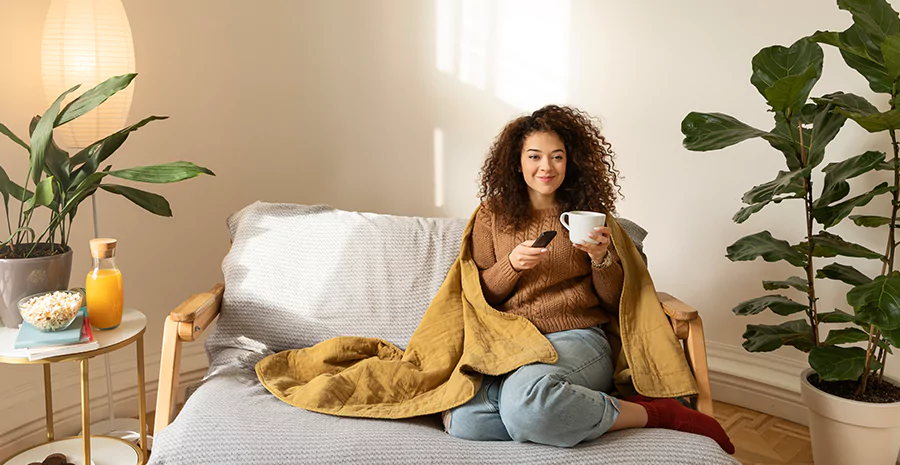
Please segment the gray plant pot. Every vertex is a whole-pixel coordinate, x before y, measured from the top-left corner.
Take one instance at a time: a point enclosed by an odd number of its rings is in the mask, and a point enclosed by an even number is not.
[[[5,327],[12,328],[17,328],[22,321],[17,304],[19,299],[28,295],[47,291],[68,289],[72,266],[73,253],[71,248],[64,253],[46,257],[9,259],[0,259],[0,320]],[[39,244],[38,248],[48,248],[47,244]]]

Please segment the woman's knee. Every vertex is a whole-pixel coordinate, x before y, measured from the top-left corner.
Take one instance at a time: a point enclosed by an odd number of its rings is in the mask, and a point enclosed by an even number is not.
[[[548,406],[548,402],[552,403],[552,398],[557,396],[564,395],[563,385],[567,382],[557,375],[549,374],[536,379],[531,385],[522,387],[515,395],[509,395],[504,391],[500,405],[500,415],[510,437],[514,440],[522,442],[526,441],[562,447],[571,447],[577,444],[578,440],[573,442],[560,435],[565,419],[559,416],[565,413]]]
[[[499,415],[495,411],[493,414],[464,405],[451,410],[445,413],[443,420],[446,432],[452,436],[461,439],[480,441],[511,440]]]
[[[462,439],[477,440],[478,433],[477,420],[475,420],[472,410],[463,406],[448,411],[444,413],[442,418],[445,431],[452,436]]]

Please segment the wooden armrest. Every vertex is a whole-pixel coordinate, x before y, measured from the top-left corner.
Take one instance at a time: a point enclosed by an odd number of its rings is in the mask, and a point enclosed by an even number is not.
[[[224,291],[224,284],[217,284],[207,292],[192,295],[168,315],[172,321],[178,323],[178,336],[185,341],[194,341],[218,315]]]
[[[165,321],[160,364],[159,384],[154,425],[154,436],[170,423],[176,399],[175,392],[180,374],[181,352],[183,342],[193,342],[212,323],[219,314],[224,290],[224,284],[217,284],[206,292],[192,295],[169,314]]]
[[[685,321],[690,321],[699,318],[698,311],[669,294],[662,292],[657,292],[658,298],[666,314],[674,320]]]
[[[657,292],[658,298],[664,311],[669,316],[676,337],[681,338],[686,359],[693,373],[698,386],[698,393],[695,403],[696,410],[713,417],[713,411],[709,373],[702,320],[697,310],[667,293]]]
[[[689,332],[690,322],[699,318],[698,312],[683,302],[666,293],[658,292],[657,295],[664,311],[669,316],[674,332],[678,338],[684,340],[688,338]]]

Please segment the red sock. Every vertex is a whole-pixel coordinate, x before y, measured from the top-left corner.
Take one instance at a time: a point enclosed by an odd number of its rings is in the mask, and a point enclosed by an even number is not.
[[[648,422],[646,426],[650,428],[664,428],[704,435],[713,439],[729,454],[734,454],[735,449],[728,436],[717,420],[709,416],[686,407],[674,399],[663,398],[659,399],[653,399],[640,395],[635,395],[624,400],[642,405],[646,409],[648,416]]]

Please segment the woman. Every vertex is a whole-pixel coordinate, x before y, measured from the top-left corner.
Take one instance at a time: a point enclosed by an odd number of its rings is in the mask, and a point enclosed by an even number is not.
[[[481,173],[481,207],[476,215],[472,235],[472,254],[480,273],[484,297],[495,309],[525,317],[538,328],[555,348],[559,357],[557,364],[532,363],[500,377],[486,376],[478,393],[468,403],[444,413],[445,428],[453,436],[474,440],[515,440],[570,447],[617,429],[649,427],[675,429],[710,436],[731,454],[735,451],[725,432],[715,419],[690,409],[671,399],[651,399],[638,395],[622,401],[606,394],[613,389],[614,362],[602,325],[617,313],[625,275],[606,227],[598,227],[590,237],[597,243],[570,243],[558,217],[564,211],[581,210],[614,213],[618,188],[613,149],[587,114],[576,109],[551,105],[509,123],[494,142]],[[552,247],[534,248],[530,246],[541,232],[550,230],[560,233]]]

